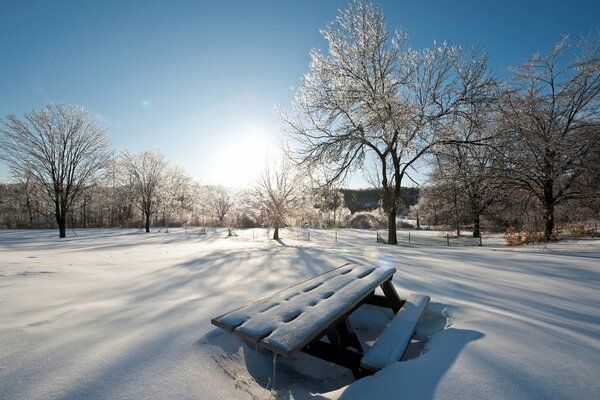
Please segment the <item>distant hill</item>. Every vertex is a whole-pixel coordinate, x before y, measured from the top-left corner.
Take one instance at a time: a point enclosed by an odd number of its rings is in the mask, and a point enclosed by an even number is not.
[[[381,189],[342,189],[340,190],[344,196],[345,205],[353,213],[359,211],[369,211],[378,208],[382,195]],[[400,214],[407,214],[410,207],[418,202],[419,194],[419,189],[412,187],[401,187],[401,196],[402,202],[399,211]]]

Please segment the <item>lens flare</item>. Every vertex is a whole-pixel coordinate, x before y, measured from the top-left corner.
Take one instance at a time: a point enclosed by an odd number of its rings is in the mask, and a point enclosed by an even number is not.
[[[383,255],[378,258],[376,262],[376,266],[381,267],[394,267],[393,257],[390,255]]]
[[[372,263],[376,262],[379,256],[379,251],[377,247],[372,246],[368,246],[364,249],[363,253],[363,257],[366,259],[367,262]]]
[[[152,103],[151,101],[146,99],[142,101],[142,108],[147,109],[145,110],[150,110],[152,107]]]

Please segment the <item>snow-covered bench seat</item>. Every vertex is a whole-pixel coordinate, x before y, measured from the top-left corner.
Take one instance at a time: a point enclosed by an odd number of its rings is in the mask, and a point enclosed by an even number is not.
[[[326,330],[352,311],[379,286],[391,280],[396,268],[387,267],[363,266],[346,264],[333,270],[317,276],[257,301],[212,319],[213,324],[229,331],[253,343],[266,348],[280,355],[287,356],[302,349],[316,338],[324,335]]]
[[[405,301],[402,307],[382,333],[371,348],[365,352],[360,364],[362,368],[375,372],[383,368],[391,362],[399,361],[402,357],[415,333],[418,324],[430,300],[429,296],[415,294],[411,294]]]

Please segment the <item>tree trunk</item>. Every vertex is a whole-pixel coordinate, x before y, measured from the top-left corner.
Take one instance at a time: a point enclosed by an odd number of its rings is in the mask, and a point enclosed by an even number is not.
[[[388,244],[393,245],[397,245],[397,241],[396,218],[396,207],[390,207],[390,209],[388,213]]]
[[[458,206],[458,197],[456,191],[456,187],[454,187],[454,203],[455,219],[457,236],[460,236],[460,224]]]
[[[82,227],[85,228],[87,227],[87,222],[86,207],[87,203],[88,202],[84,201],[82,207],[82,213],[83,211],[82,219],[83,219],[82,223]]]
[[[551,241],[557,239],[554,235],[554,206],[551,204],[545,204],[543,212],[545,224],[545,230],[544,237],[546,241]]]
[[[385,159],[382,157],[382,187],[384,191],[383,204],[383,208],[388,214],[388,244],[393,245],[397,245],[396,216],[397,216],[398,202],[400,198],[400,186],[401,178],[398,174],[399,169],[399,165],[396,164],[397,160],[395,158],[395,173],[394,177],[395,181],[395,186],[389,185],[386,175],[386,166]]]
[[[59,212],[56,217],[57,222],[59,226],[59,238],[66,238],[66,216],[63,212],[62,214]]]
[[[29,195],[27,195],[26,200],[26,205],[29,217],[29,227],[31,228],[35,227],[32,225],[34,225],[33,212],[30,200]]]
[[[59,238],[66,238],[66,213],[61,206],[57,198],[54,202],[55,202],[55,214],[57,223],[59,227]]]
[[[550,179],[545,182],[544,187],[543,211],[543,215],[545,223],[545,228],[544,237],[546,241],[551,241],[556,239],[553,234],[554,226],[554,209],[555,199],[553,193],[553,180]]]
[[[145,232],[148,233],[150,232],[150,213],[146,212],[148,213],[145,213]]]
[[[59,222],[59,238],[66,238],[66,221],[63,217],[62,221]]]
[[[277,226],[274,227],[273,240],[279,240],[279,227]]]
[[[474,215],[473,224],[473,237],[475,238],[479,238],[481,234],[480,231],[480,217],[479,213],[477,213]]]

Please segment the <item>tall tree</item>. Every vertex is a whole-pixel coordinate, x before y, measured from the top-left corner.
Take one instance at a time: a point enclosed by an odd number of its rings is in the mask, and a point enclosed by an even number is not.
[[[329,169],[327,184],[345,178],[349,172],[362,169],[367,165],[375,165],[377,185],[383,191],[383,206],[388,218],[388,243],[397,245],[396,218],[401,200],[401,183],[418,161],[433,148],[447,140],[439,126],[464,112],[462,105],[479,100],[488,82],[486,57],[446,45],[417,52],[406,48],[406,35],[400,31],[392,39],[386,27],[383,13],[368,2],[356,0],[322,31],[329,48],[327,55],[315,50],[311,52],[310,72],[304,77],[303,86],[296,92],[294,116],[284,116],[295,144],[299,163],[312,169],[316,166],[324,166]]]
[[[461,220],[460,215],[465,213],[470,216],[470,221],[473,225],[473,237],[481,237],[481,216],[497,199],[501,184],[496,173],[501,156],[496,145],[498,141],[496,114],[490,108],[491,104],[480,103],[472,105],[472,109],[469,113],[469,118],[462,118],[447,128],[455,131],[452,135],[456,138],[456,142],[439,147],[436,153],[437,164],[430,175],[430,181],[436,194],[446,198],[450,207],[454,207],[455,221],[458,233]],[[458,205],[465,210],[457,210]]]
[[[257,205],[268,224],[274,228],[273,239],[278,241],[279,237],[279,229],[285,225],[287,219],[292,211],[293,206],[298,194],[299,177],[295,172],[291,163],[287,158],[283,158],[281,164],[273,168],[267,167],[259,179],[255,188]]]
[[[578,184],[592,161],[592,149],[597,148],[600,138],[600,34],[577,42],[564,38],[547,55],[536,55],[515,69],[511,88],[506,93],[501,103],[506,141],[505,178],[511,187],[528,192],[539,203],[545,226],[544,235],[546,240],[554,240],[555,209],[560,203],[585,196],[582,186]]]
[[[124,183],[130,190],[131,197],[137,200],[137,205],[142,213],[144,220],[145,232],[150,232],[151,215],[156,212],[159,200],[161,186],[165,177],[165,172],[168,165],[162,153],[156,150],[135,154],[128,151],[124,151],[121,156],[120,162]]]
[[[22,176],[28,176],[43,189],[44,193],[53,204],[53,214],[58,225],[60,238],[66,237],[67,214],[74,202],[86,188],[97,180],[101,171],[110,157],[110,141],[104,129],[81,107],[52,104],[40,110],[26,113],[23,120],[11,114],[5,118],[1,129],[2,135],[0,142],[0,156],[15,174]]]
[[[225,218],[230,211],[233,206],[233,201],[228,190],[224,187],[219,185],[217,186],[211,186],[207,187],[206,195],[208,196],[207,201],[210,208],[210,212],[216,217],[217,222],[219,226],[223,226]]]
[[[165,170],[159,193],[158,200],[162,224],[168,233],[169,224],[175,221],[179,223],[185,221],[184,214],[190,207],[191,196],[190,192],[191,178],[187,176],[182,168],[178,166],[173,166]]]

